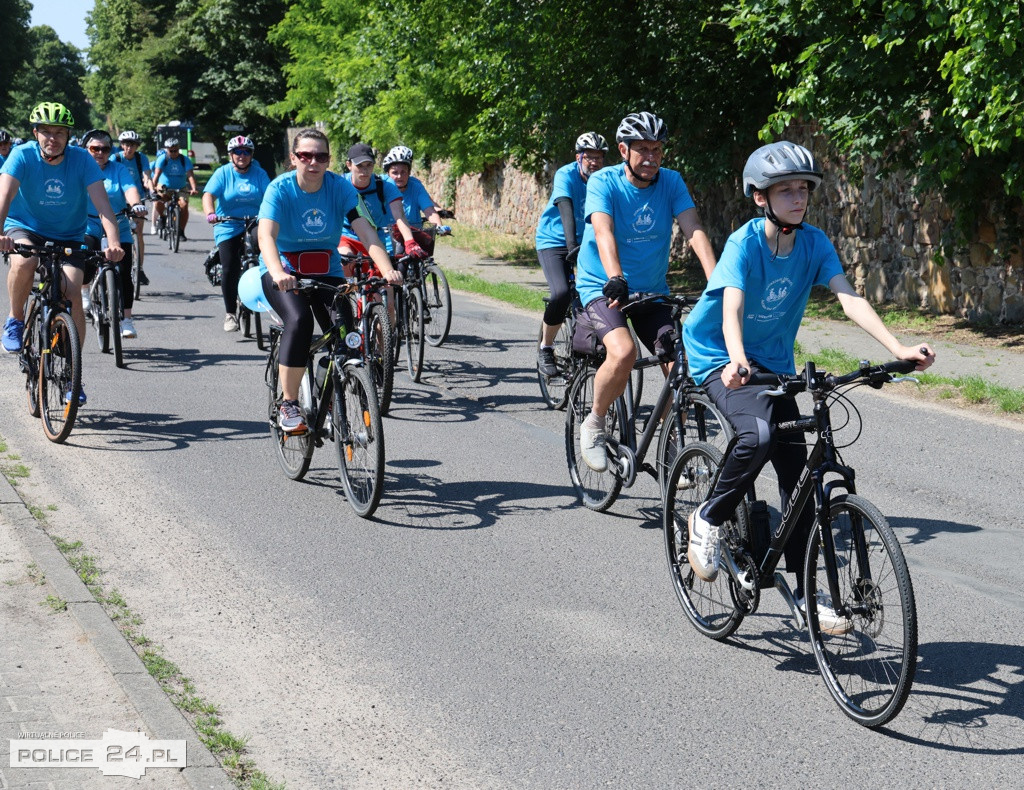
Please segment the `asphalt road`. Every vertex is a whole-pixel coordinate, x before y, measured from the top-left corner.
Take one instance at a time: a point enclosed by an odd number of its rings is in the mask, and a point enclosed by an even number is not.
[[[344,500],[330,447],[317,451],[306,483],[290,482],[280,473],[267,436],[262,354],[252,342],[222,331],[221,301],[200,272],[210,232],[193,221],[181,252],[173,257],[149,236],[151,284],[136,307],[140,339],[126,342],[126,371],[98,352],[90,327],[84,379],[90,400],[66,446],[52,446],[24,407],[23,381],[13,357],[0,358],[1,433],[32,473],[19,487],[35,504],[54,506],[52,533],[82,541],[145,624],[143,629],[222,711],[229,731],[249,738],[251,755],[265,772],[293,788],[446,786],[484,788],[727,786],[1013,786],[1019,782],[1024,710],[1024,652],[1019,469],[1024,458],[1024,431],[1004,422],[859,389],[854,394],[865,432],[843,457],[859,471],[859,489],[890,517],[911,564],[920,620],[920,667],[908,706],[887,731],[868,732],[845,718],[827,695],[804,636],[794,631],[776,593],[723,645],[705,639],[690,627],[673,595],[665,564],[656,483],[645,476],[605,515],[576,505],[563,459],[562,414],[541,408],[533,368],[536,318],[501,304],[459,294],[450,342],[426,353],[427,381],[416,387],[400,372],[392,416],[386,418],[387,474],[384,498],[373,521],[356,518]]]

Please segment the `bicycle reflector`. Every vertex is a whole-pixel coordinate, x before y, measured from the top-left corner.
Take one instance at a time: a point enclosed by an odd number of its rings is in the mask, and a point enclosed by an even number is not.
[[[361,344],[361,335],[357,332],[350,332],[346,335],[345,340],[346,346],[351,349],[358,349]]]

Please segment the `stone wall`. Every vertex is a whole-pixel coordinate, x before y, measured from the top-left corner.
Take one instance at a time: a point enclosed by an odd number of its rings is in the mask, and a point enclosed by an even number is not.
[[[1009,236],[1007,224],[992,216],[982,221],[970,245],[943,260],[941,238],[953,215],[941,195],[914,196],[913,183],[903,176],[876,177],[877,168],[867,165],[863,184],[854,184],[841,177],[848,170],[845,162],[805,129],[792,129],[790,138],[809,146],[820,155],[826,178],[813,197],[807,221],[823,229],[835,243],[852,285],[873,302],[922,307],[934,313],[955,315],[976,322],[1024,323],[1024,258],[1021,239]],[[419,171],[431,195],[455,210],[460,223],[532,239],[539,216],[547,201],[556,164],[537,176],[523,172],[506,162],[483,173],[461,176],[452,183],[446,163],[434,163],[429,174]],[[738,181],[704,193],[693,194],[716,251],[721,250],[728,235],[754,215],[751,202],[743,198]],[[685,241],[676,238],[672,257],[696,266],[695,257],[687,255]]]

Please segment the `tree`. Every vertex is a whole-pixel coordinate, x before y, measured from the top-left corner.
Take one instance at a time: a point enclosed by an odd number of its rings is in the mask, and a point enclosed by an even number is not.
[[[31,6],[28,0],[0,0],[0,39],[6,43],[0,50],[0,74],[4,74],[4,79],[0,80],[0,125],[24,127],[28,116],[22,117],[18,115],[19,108],[13,105],[11,99],[12,88],[17,84],[12,76],[21,72],[29,53],[29,39],[28,34],[31,10]]]
[[[33,108],[43,101],[54,101],[62,103],[71,111],[79,128],[87,128],[92,123],[90,111],[82,85],[85,74],[85,66],[79,49],[60,40],[52,27],[42,25],[28,29],[27,38],[30,54],[29,59],[10,81],[14,86],[10,92],[10,112],[13,116],[12,125],[24,137],[28,137],[29,124],[28,120]]]

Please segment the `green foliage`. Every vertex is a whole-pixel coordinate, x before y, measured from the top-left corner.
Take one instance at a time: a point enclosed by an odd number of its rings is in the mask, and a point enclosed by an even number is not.
[[[19,107],[12,104],[11,95],[18,82],[12,76],[21,72],[28,58],[29,52],[29,40],[27,34],[30,22],[31,6],[28,0],[0,0],[0,40],[4,40],[4,47],[0,48],[0,71],[5,77],[0,83],[0,124],[4,127],[18,126],[20,128],[27,123],[27,115],[23,117],[18,115]]]
[[[44,101],[56,101],[64,104],[72,112],[79,130],[91,127],[91,113],[81,84],[85,74],[85,65],[78,49],[61,41],[54,30],[50,26],[42,25],[31,28],[24,34],[29,48],[28,60],[14,78],[8,81],[11,86],[8,110],[12,117],[10,121],[12,134],[16,129],[19,135],[27,139],[31,137],[28,119],[34,107]]]

